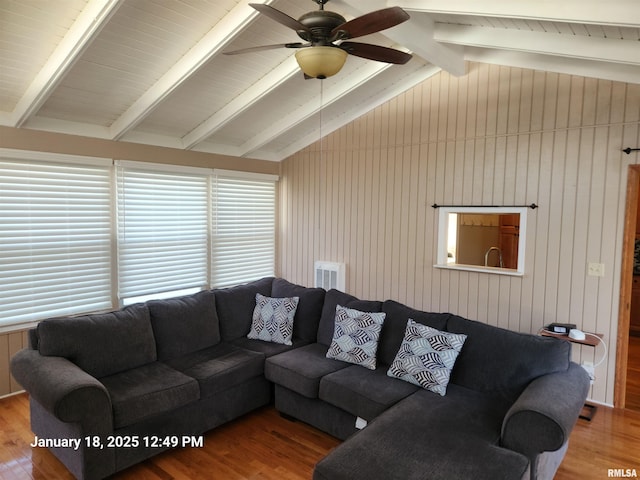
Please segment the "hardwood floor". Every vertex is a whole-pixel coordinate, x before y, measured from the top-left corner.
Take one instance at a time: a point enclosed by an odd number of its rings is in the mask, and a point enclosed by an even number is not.
[[[640,411],[640,336],[629,336],[629,342],[628,363],[627,374],[626,395],[625,402],[626,408],[638,411]]]
[[[112,480],[183,480],[204,479],[229,480],[251,479],[272,480],[292,480],[311,479],[314,464],[340,442],[336,439],[300,422],[292,422],[281,418],[273,408],[266,407],[212,431],[204,437],[204,448],[189,448],[173,450],[159,455],[114,476]],[[636,469],[640,476],[640,412],[600,407],[592,422],[579,420],[571,436],[569,450],[556,476],[556,480],[601,480],[609,477],[608,469]],[[0,399],[0,480],[73,480],[72,476],[56,458],[45,449],[29,447],[34,437],[29,427],[27,394],[22,394]]]

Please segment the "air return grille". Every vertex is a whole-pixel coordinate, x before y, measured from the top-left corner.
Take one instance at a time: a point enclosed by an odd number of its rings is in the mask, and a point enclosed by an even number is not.
[[[317,261],[314,263],[315,279],[315,287],[320,287],[326,290],[332,289],[336,289],[341,291],[345,291],[346,285],[346,267],[344,263],[323,261]]]

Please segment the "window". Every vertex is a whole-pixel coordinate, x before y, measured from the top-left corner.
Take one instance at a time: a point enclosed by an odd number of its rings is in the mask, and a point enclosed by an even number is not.
[[[108,308],[112,305],[111,288],[111,179],[110,160],[84,159],[84,164],[74,163],[74,159],[59,155],[41,155],[36,152],[20,153],[1,151],[0,160],[0,326],[4,326],[36,320],[45,312],[49,316],[64,315]]]
[[[275,182],[277,177],[269,175],[243,174],[239,172],[232,172],[215,170],[213,181],[212,257],[211,282],[213,287],[229,286],[264,277],[274,275],[275,253]]]
[[[235,285],[275,274],[275,212],[276,176],[137,162],[102,159],[0,149],[0,329],[36,321],[42,318],[108,310],[136,302],[187,294],[206,288]]]
[[[154,294],[159,294],[192,288],[201,288],[207,285],[208,174],[206,170],[182,167],[158,166],[129,162],[118,162],[117,176],[118,218],[118,244],[119,298],[125,303],[132,303],[128,299]]]
[[[478,271],[506,275],[523,275],[525,264],[525,249],[527,214],[528,207],[449,207],[441,206],[439,214],[437,268]]]

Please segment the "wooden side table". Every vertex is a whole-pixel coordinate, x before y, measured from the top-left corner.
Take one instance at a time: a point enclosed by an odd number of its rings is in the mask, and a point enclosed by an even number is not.
[[[601,343],[604,344],[604,335],[600,333],[585,332],[586,338],[582,340],[573,339],[567,335],[563,334],[554,333],[543,329],[538,333],[542,336],[557,338],[572,343],[594,347],[594,348]],[[579,417],[588,421],[591,421],[597,410],[597,405],[586,403],[583,405],[589,411],[585,414],[580,413]]]

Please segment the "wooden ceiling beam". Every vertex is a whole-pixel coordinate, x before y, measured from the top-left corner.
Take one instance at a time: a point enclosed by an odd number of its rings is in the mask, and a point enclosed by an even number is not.
[[[448,24],[438,24],[435,29],[434,37],[438,42],[451,43],[464,46],[517,51],[582,59],[636,65],[640,65],[640,47],[637,40],[625,40],[614,38],[591,37],[576,35],[560,35],[556,33],[541,32]]]
[[[223,49],[257,17],[258,12],[249,6],[250,0],[243,0],[235,7],[177,62],[148,90],[135,101],[110,127],[112,139],[116,140],[121,138],[128,132],[134,128],[151,113],[156,106],[194,74],[212,57],[221,53]],[[266,0],[261,3],[272,4],[274,0]]]
[[[112,16],[125,0],[90,0],[42,68],[34,78],[30,85],[18,102],[11,115],[10,125],[14,127],[21,127],[38,111],[85,50],[93,41]]]
[[[386,0],[386,6],[399,6],[410,12],[435,13],[525,19],[534,20],[621,26],[632,27],[640,27],[640,11],[637,0],[561,0],[516,1],[508,2],[501,0],[455,0]]]

